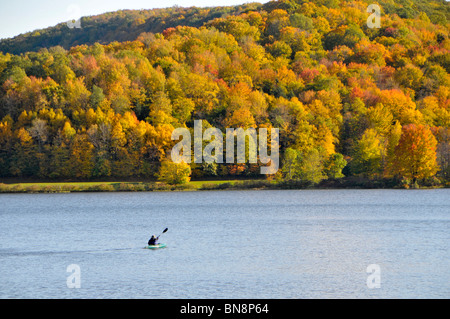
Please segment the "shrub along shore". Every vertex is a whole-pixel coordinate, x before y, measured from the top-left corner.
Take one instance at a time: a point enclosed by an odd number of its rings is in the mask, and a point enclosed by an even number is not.
[[[318,184],[296,180],[284,180],[280,181],[272,180],[233,180],[191,181],[184,184],[172,185],[161,182],[149,181],[122,181],[70,182],[20,182],[4,183],[0,182],[0,193],[61,193],[84,192],[109,192],[132,191],[189,191],[222,190],[269,189],[347,189],[400,188],[436,188],[449,187],[450,185],[435,184],[432,180],[427,183],[421,183],[421,187],[390,179],[371,180],[362,178],[341,178],[324,181]]]

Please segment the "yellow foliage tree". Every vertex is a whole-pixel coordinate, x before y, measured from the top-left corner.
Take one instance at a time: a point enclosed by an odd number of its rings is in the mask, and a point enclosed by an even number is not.
[[[173,185],[180,184],[184,184],[190,181],[190,177],[191,171],[190,165],[184,162],[179,163],[175,163],[168,160],[164,160],[161,164],[160,170],[158,174],[158,179],[163,182]]]

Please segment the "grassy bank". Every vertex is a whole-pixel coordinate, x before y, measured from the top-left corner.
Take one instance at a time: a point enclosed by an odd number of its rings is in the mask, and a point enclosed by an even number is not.
[[[392,179],[371,180],[360,178],[342,178],[334,180],[325,180],[318,184],[295,180],[283,181],[255,180],[222,180],[192,181],[188,183],[180,185],[169,185],[161,182],[125,181],[117,181],[113,182],[109,181],[83,182],[26,182],[0,183],[0,193],[58,193],[81,192],[105,192],[128,191],[194,191],[217,190],[271,189],[364,189],[387,188],[410,188]],[[425,184],[419,188],[430,188],[449,187],[450,185]]]
[[[0,193],[58,193],[81,192],[104,192],[127,191],[172,191],[195,190],[201,190],[211,188],[215,188],[220,189],[222,184],[226,184],[228,188],[241,181],[216,180],[218,181],[194,181],[181,185],[170,185],[159,182],[128,182],[130,181],[106,182],[102,181],[98,182],[29,182],[7,183],[0,183]],[[208,184],[205,189],[204,184]]]
[[[0,193],[59,193],[82,192],[100,192],[135,191],[196,191],[219,190],[267,189],[298,189],[309,188],[313,186],[307,183],[288,181],[290,182],[280,182],[264,180],[210,180],[206,181],[192,181],[188,183],[180,185],[170,185],[159,182],[131,182],[127,181],[119,182],[42,182],[28,182],[0,183]]]

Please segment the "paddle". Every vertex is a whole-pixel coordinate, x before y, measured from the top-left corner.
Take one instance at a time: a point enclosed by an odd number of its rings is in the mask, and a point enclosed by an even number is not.
[[[168,231],[168,228],[165,228],[163,232],[156,238],[160,239],[158,238],[163,234]]]

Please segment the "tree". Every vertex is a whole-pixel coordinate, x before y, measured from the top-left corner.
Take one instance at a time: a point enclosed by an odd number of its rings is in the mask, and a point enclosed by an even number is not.
[[[282,172],[282,175],[284,179],[289,180],[294,179],[298,173],[299,163],[299,152],[296,150],[291,148],[287,148],[284,153]]]
[[[266,47],[269,53],[274,57],[282,57],[286,58],[290,57],[292,53],[292,49],[289,45],[282,41],[275,41],[275,42],[271,44],[267,44]]]
[[[0,176],[8,176],[9,172],[9,168],[11,164],[11,154],[13,142],[12,120],[9,116],[10,121],[5,118],[0,122]]]
[[[445,181],[450,181],[450,128],[440,127],[442,128],[437,128],[432,132],[436,131],[435,135],[437,138],[438,143],[437,148],[437,158],[438,164],[440,168],[439,175],[443,177]]]
[[[413,89],[414,91],[418,91],[422,84],[422,81],[423,73],[420,68],[417,67],[411,64],[410,64],[396,70],[396,71],[394,76],[396,81],[402,86],[404,87]]]
[[[275,37],[275,38],[279,36],[280,30],[284,27],[288,26],[290,24],[289,17],[288,13],[284,10],[280,9],[276,9],[272,11],[271,11],[267,19],[265,32],[267,36],[271,36]]]
[[[183,124],[187,122],[191,119],[191,114],[193,110],[194,112],[195,106],[194,102],[190,99],[182,97],[180,97],[173,101],[172,109],[173,117],[178,120],[181,124]]]
[[[98,107],[101,102],[105,99],[105,95],[103,94],[103,90],[99,87],[95,85],[93,85],[92,93],[90,97],[90,102],[94,109]]]
[[[146,120],[154,125],[169,124],[173,122],[172,113],[172,105],[171,101],[164,92],[158,92],[154,98],[154,102],[150,105],[150,109],[149,116]]]
[[[71,177],[72,172],[70,170],[69,157],[70,159],[70,147],[69,145],[75,134],[75,131],[70,126],[69,122],[66,122],[67,125],[65,125],[63,131],[58,134],[49,148],[49,153],[48,173],[48,177],[53,178],[66,178]]]
[[[303,154],[299,151],[292,148],[287,148],[284,154],[283,165],[281,172],[283,179],[288,180],[298,180],[315,184],[316,184],[327,177],[324,173],[323,161],[322,157],[317,149],[312,149]]]
[[[184,184],[190,181],[190,177],[191,171],[190,165],[184,162],[179,163],[175,163],[168,160],[166,160],[161,163],[161,166],[158,175],[159,180],[171,185]]]
[[[353,48],[361,39],[366,38],[364,33],[359,26],[353,24],[348,26],[346,25],[340,26],[326,35],[324,39],[324,48],[328,50],[333,50],[336,46],[343,45],[348,46],[346,47]]]
[[[217,30],[228,33],[233,35],[237,41],[241,41],[243,38],[248,37],[254,38],[256,41],[259,40],[260,32],[256,26],[252,26],[245,20],[241,17],[231,16],[226,17],[228,18],[217,18],[212,21],[207,23],[207,26],[211,26],[216,28]]]
[[[424,74],[423,87],[423,95],[427,95],[430,93],[434,92],[441,86],[447,87],[450,86],[450,76],[445,69],[438,65],[433,64],[427,68]]]
[[[396,121],[389,127],[389,132],[387,136],[386,149],[386,154],[384,171],[384,175],[387,176],[393,175],[390,173],[393,172],[393,168],[396,163],[395,152],[397,146],[400,140],[402,129],[400,122]]]
[[[227,122],[227,126],[234,128],[242,127],[242,128],[246,129],[250,127],[255,127],[255,122],[254,118],[249,109],[245,107],[242,107],[234,111],[231,117]]]
[[[376,64],[380,66],[385,66],[385,62],[384,57],[386,53],[386,48],[381,44],[374,42],[364,39],[355,44],[354,51],[355,55],[351,59],[357,62],[368,64]]]
[[[422,122],[423,118],[422,114],[416,109],[416,105],[410,96],[406,95],[403,91],[396,89],[391,90],[382,90],[380,93],[380,101],[384,106],[388,108],[393,115],[395,119],[400,121],[402,125],[410,124],[413,123],[418,124]]]
[[[311,18],[305,16],[305,15],[297,13],[295,13],[289,16],[291,24],[294,28],[298,28],[302,30],[308,30],[306,31],[313,29],[314,26],[313,21]]]
[[[38,172],[38,168],[36,158],[36,148],[33,143],[33,139],[26,129],[22,127],[15,132],[16,141],[13,146],[12,155],[11,159],[13,164],[10,167],[10,171],[13,176],[24,177],[34,176]]]
[[[434,176],[439,169],[436,158],[436,152],[437,142],[429,127],[422,125],[408,124],[410,125],[403,126],[401,136],[398,144],[395,150],[395,161],[393,167],[393,175],[400,176],[412,180],[412,183],[416,183],[417,180]]]
[[[344,175],[342,171],[347,164],[347,161],[345,160],[343,155],[339,153],[333,153],[324,163],[324,171],[328,178],[335,179],[344,177]]]
[[[86,179],[91,177],[92,173],[93,165],[92,158],[94,146],[89,142],[87,135],[82,133],[83,134],[77,134],[74,139],[70,152],[69,163],[72,176],[82,179]]]
[[[317,149],[313,149],[303,156],[300,166],[301,166],[300,171],[300,178],[302,181],[306,181],[311,183],[315,185],[327,177],[324,175],[322,158],[319,151]]]
[[[48,138],[48,133],[47,122],[44,120],[37,118],[32,121],[32,126],[29,130],[30,133],[32,137],[36,139],[38,142],[39,148],[41,152],[43,145],[47,142]]]
[[[382,166],[383,146],[380,138],[377,133],[374,129],[367,129],[361,138],[356,144],[353,153],[353,158],[350,164],[350,169],[353,174],[361,174],[369,177],[373,177],[381,173]]]

